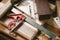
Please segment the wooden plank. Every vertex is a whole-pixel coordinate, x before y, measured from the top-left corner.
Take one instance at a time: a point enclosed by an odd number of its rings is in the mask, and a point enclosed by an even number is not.
[[[0,21],[0,31],[1,31],[5,33],[13,38],[17,40],[28,40],[23,37],[17,34],[17,35],[15,34],[17,33],[11,32],[5,27],[5,24],[2,24],[5,22]]]
[[[55,22],[53,18],[52,18],[48,21],[46,22],[49,24],[45,24],[45,28],[49,29],[48,30],[53,32],[56,36],[60,36],[60,30]]]
[[[0,18],[10,9],[12,5],[10,0],[8,0],[4,6],[0,9]],[[3,11],[2,12],[2,10],[3,10]]]
[[[49,19],[51,14],[49,7],[49,5],[48,0],[35,0],[37,8],[37,12],[39,16],[40,21],[42,18],[42,20],[47,19]]]
[[[52,39],[43,33],[42,32],[39,36],[38,34],[38,39],[41,40],[50,40]]]
[[[6,34],[15,39],[14,37],[9,34],[10,31],[6,28],[5,27],[3,24],[2,25],[0,21],[0,31],[4,32]]]
[[[56,36],[60,36],[60,30],[53,26],[49,25],[45,25],[48,30],[53,32]],[[52,29],[52,30],[51,31],[51,29]]]
[[[57,9],[57,13],[60,19],[60,0],[56,0]]]

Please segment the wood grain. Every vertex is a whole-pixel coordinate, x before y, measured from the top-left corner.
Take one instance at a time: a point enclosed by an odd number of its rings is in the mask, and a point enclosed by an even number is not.
[[[51,14],[49,6],[48,0],[36,0],[35,3],[36,1],[37,11],[38,15],[39,13],[39,19],[49,19]]]
[[[57,13],[60,18],[60,1],[58,0],[56,1],[57,9]]]

